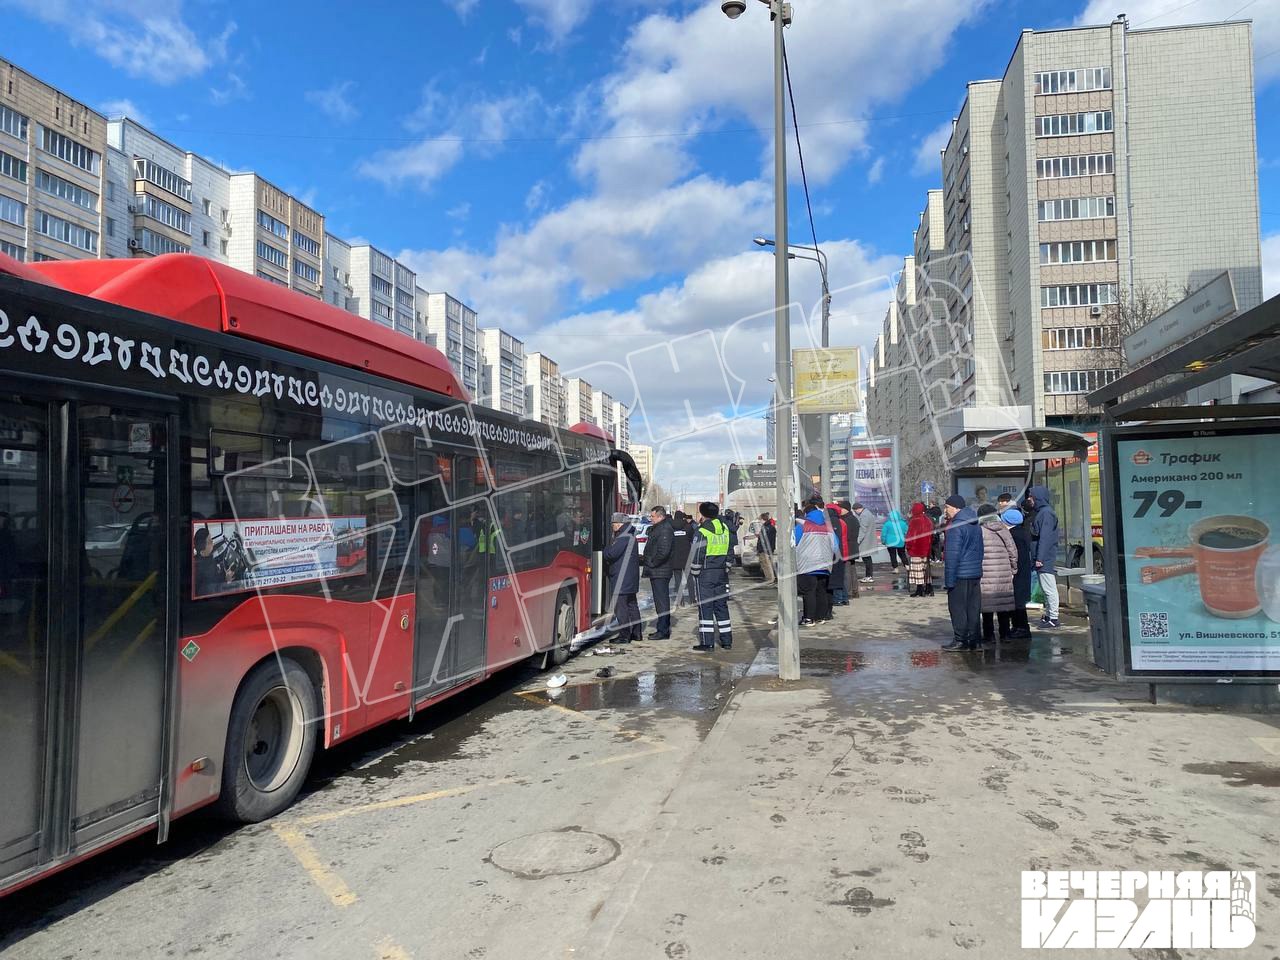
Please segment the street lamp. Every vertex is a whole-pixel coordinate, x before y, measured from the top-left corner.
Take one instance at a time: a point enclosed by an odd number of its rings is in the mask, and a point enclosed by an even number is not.
[[[791,368],[786,153],[786,122],[784,56],[784,28],[792,22],[792,6],[782,0],[758,0],[770,7],[774,38],[774,157],[775,231],[775,358],[777,382],[774,394],[775,438],[778,484],[777,516],[780,549],[776,553],[778,592],[778,631],[777,654],[780,680],[800,679],[798,620],[796,605],[795,562],[788,535],[792,524],[795,499],[789,469],[782,469],[782,458],[790,455],[790,414],[792,403],[792,372]],[[729,19],[735,20],[745,12],[746,0],[723,0],[721,9]]]
[[[819,248],[797,244],[789,244],[788,259],[800,258],[819,263],[822,301],[820,345],[824,348],[829,347],[830,304],[831,300],[829,285],[827,257]],[[820,440],[821,448],[821,494],[828,503],[832,496],[830,442],[830,414],[822,414]],[[757,235],[752,241],[759,246],[776,246],[775,240]],[[814,255],[801,254],[790,252],[798,249],[812,251]]]

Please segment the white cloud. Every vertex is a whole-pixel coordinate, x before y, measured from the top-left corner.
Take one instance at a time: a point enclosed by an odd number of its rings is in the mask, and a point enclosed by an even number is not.
[[[333,120],[340,123],[349,123],[359,117],[359,111],[351,100],[351,94],[356,85],[353,80],[337,81],[327,88],[305,92],[305,100],[314,105]]]
[[[154,125],[148,114],[133,101],[126,98],[103,101],[99,106],[100,111],[109,118],[126,117],[146,127],[153,127]]]
[[[471,211],[471,204],[465,201],[457,204],[445,212],[445,216],[451,219],[460,221],[464,221],[469,218]]]
[[[595,0],[515,0],[519,5],[524,8],[533,22],[545,30],[552,45],[561,43],[580,25],[584,22],[590,13]]]
[[[1242,0],[1198,0],[1194,3],[1173,4],[1168,0],[1132,0],[1118,7],[1113,0],[1091,0],[1077,19],[1077,24],[1097,25],[1111,23],[1120,9],[1127,13],[1131,29],[1155,28],[1186,24],[1200,24],[1220,22],[1226,19],[1253,19],[1252,35],[1256,78],[1260,85],[1280,77],[1280,54],[1274,56],[1280,49],[1280,4],[1274,0],[1246,3]]]
[[[940,153],[946,146],[950,138],[954,122],[948,119],[928,134],[917,144],[912,171],[915,176],[930,176],[940,181],[941,175]]]
[[[129,75],[166,85],[199,75],[226,58],[227,43],[236,27],[230,22],[223,32],[206,42],[185,22],[180,0],[169,0],[163,3],[128,4],[107,0],[7,0],[8,4],[65,32],[73,44],[90,48],[106,61]]]
[[[459,19],[465,22],[478,3],[478,0],[444,0],[445,4],[454,10]]]
[[[867,179],[870,184],[877,184],[882,180],[885,164],[885,156],[876,157],[876,159],[868,170],[867,175]]]
[[[501,148],[503,140],[528,124],[533,115],[546,112],[541,99],[532,89],[497,99],[446,98],[434,85],[423,91],[422,102],[406,124],[411,131],[429,133],[418,142],[402,147],[381,151],[359,163],[357,169],[363,175],[392,187],[408,183],[424,191],[429,190],[463,159],[468,150],[484,155],[491,154]]]
[[[247,85],[239,73],[232,71],[226,75],[225,83],[218,87],[210,87],[210,99],[213,104],[221,106],[237,100],[250,99],[250,95]]]
[[[1269,298],[1280,294],[1280,233],[1273,233],[1262,238],[1263,292],[1264,298]]]

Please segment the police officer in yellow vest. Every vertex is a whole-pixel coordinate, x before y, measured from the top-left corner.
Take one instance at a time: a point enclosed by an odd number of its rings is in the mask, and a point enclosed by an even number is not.
[[[719,507],[713,502],[704,502],[699,505],[701,523],[695,528],[691,559],[691,573],[695,579],[695,597],[699,610],[698,644],[691,649],[702,652],[713,650],[717,632],[721,648],[728,650],[733,643],[728,603],[728,575],[730,536],[728,528],[719,518]]]

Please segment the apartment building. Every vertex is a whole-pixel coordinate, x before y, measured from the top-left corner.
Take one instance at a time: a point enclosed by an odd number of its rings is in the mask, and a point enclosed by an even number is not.
[[[495,409],[522,417],[526,415],[526,360],[523,341],[498,328],[483,328],[478,330],[481,359],[481,367],[479,396],[480,402]]]
[[[417,287],[417,307],[423,318],[422,339],[446,355],[469,394],[474,397],[478,395],[480,387],[480,367],[476,311],[448,293],[429,293]]]
[[[345,245],[347,250],[339,252],[337,259],[346,261],[349,265],[344,271],[344,277],[349,275],[350,294],[347,303],[347,309],[367,319],[411,337],[415,336],[418,326],[416,318],[416,274],[411,269],[369,244]],[[331,286],[338,280],[325,278],[331,295],[334,291]]]
[[[318,299],[323,297],[323,244],[325,233],[324,216],[253,172],[230,174],[230,234],[228,246],[228,263],[236,268]]]
[[[765,425],[765,459],[776,462],[775,424],[776,420],[774,408],[770,406],[766,411],[764,419]],[[792,462],[798,462],[800,449],[799,436],[799,418],[792,413],[791,434]]]
[[[1250,23],[1236,22],[1139,30],[1120,20],[1105,26],[1022,32],[1002,80],[972,82],[940,159],[942,190],[932,191],[916,231],[916,242],[872,358],[869,408],[875,433],[897,435],[904,444],[903,489],[914,487],[910,464],[937,456],[926,479],[938,480],[946,458],[984,432],[1048,424],[1080,427],[1093,420],[1084,396],[1120,375],[1119,341],[1132,319],[1124,308],[1128,290],[1163,290],[1171,303],[1228,269],[1241,312],[1261,302],[1261,263]],[[1240,384],[1222,383],[1190,400],[1231,399]],[[916,389],[903,367],[918,370]]]
[[[579,423],[598,424],[593,408],[593,399],[594,389],[590,383],[581,378],[565,379],[565,426],[571,427]]]
[[[194,253],[229,264],[230,210],[230,173],[217,165],[173,144],[128,117],[109,119],[107,126],[107,180],[104,198],[104,256],[120,258],[153,256],[168,253]]]
[[[617,427],[615,419],[616,402],[609,394],[601,390],[593,390],[591,404],[592,415],[595,423],[616,439],[617,433]]]
[[[556,362],[540,351],[526,354],[525,361],[526,378],[525,393],[525,415],[531,419],[554,426],[565,426],[565,384]]]
[[[615,446],[619,449],[626,451],[631,449],[630,418],[629,410],[623,401],[613,401],[613,409],[612,414],[615,427]]]
[[[103,254],[103,197],[106,181],[107,118],[6,61],[0,59],[0,252],[24,261],[100,258]]]
[[[650,486],[653,480],[654,463],[653,448],[648,445],[634,444],[629,451],[638,471],[643,479],[646,489]],[[723,481],[719,489],[724,489]]]

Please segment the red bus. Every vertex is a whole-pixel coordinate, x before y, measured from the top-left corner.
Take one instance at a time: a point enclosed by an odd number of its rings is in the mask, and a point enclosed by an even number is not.
[[[562,663],[576,637],[604,613],[601,553],[618,502],[618,463],[639,498],[636,465],[597,428],[560,430],[472,405],[438,351],[321,302],[195,256],[172,255],[151,259],[22,264],[0,256],[0,776],[0,893],[150,829],[165,840],[171,819],[214,802],[232,819],[257,822],[287,808],[303,783],[315,751],[429,706],[526,657]]]

